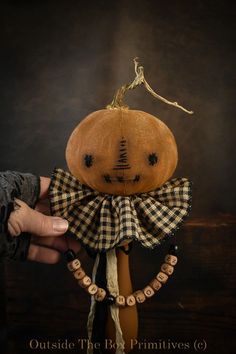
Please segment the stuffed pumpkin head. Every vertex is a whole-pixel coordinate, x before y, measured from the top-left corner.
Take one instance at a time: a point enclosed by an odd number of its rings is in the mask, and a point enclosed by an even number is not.
[[[158,188],[170,178],[175,170],[178,158],[177,149],[174,137],[170,130],[162,121],[151,115],[142,111],[119,108],[98,110],[92,113],[83,120],[75,129],[72,133],[69,139],[66,150],[66,158],[69,170],[80,182],[100,192],[116,195],[130,195],[138,193],[147,192]]]

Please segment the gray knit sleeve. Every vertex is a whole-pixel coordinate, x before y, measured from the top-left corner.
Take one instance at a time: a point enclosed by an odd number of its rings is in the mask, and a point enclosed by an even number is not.
[[[30,173],[21,173],[13,171],[8,171],[4,172],[0,172],[0,259],[5,258],[9,258],[17,260],[26,260],[30,241],[30,234],[24,233],[17,237],[11,237],[7,229],[7,222],[10,214],[14,209],[13,203],[15,198],[21,199],[23,201],[31,207],[34,207],[39,197],[40,191],[40,178]]]
[[[13,171],[7,171],[5,172],[0,172],[0,205],[5,205],[16,198],[20,199],[30,206],[30,207],[34,207],[39,196],[40,188],[39,177],[29,173],[21,173]]]

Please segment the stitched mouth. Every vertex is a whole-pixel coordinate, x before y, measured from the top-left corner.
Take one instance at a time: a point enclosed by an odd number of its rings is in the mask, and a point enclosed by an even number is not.
[[[104,175],[103,174],[104,181],[107,183],[118,183],[131,182],[135,182],[135,183],[140,181],[140,175],[136,175],[132,178],[125,178],[122,176],[118,176],[112,177],[108,174]]]

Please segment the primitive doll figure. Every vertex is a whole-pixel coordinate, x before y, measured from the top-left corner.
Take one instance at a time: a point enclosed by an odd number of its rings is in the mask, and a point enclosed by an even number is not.
[[[131,343],[138,337],[138,320],[137,307],[160,290],[173,272],[177,259],[174,248],[167,255],[160,271],[145,283],[142,289],[135,291],[132,286],[129,265],[129,259],[132,243],[136,241],[146,248],[153,249],[168,237],[173,235],[189,212],[190,204],[190,181],[186,178],[171,178],[177,166],[178,156],[175,139],[169,128],[158,118],[140,110],[130,110],[123,102],[125,92],[142,84],[155,97],[188,113],[192,113],[176,103],[168,101],[154,92],[145,80],[143,67],[134,59],[136,77],[133,82],[123,86],[117,92],[111,104],[105,109],[91,113],[74,129],[67,143],[66,157],[69,173],[58,168],[53,173],[50,193],[52,214],[68,219],[69,225],[68,237],[76,237],[94,258],[94,265],[92,277],[87,275],[78,257],[70,250],[66,253],[69,269],[79,284],[91,298],[91,305],[87,323],[89,340],[93,343],[100,343],[99,348],[88,348],[88,353],[104,353],[108,351],[118,354],[127,353],[131,350]],[[111,340],[115,344],[110,351],[106,346],[107,340]]]

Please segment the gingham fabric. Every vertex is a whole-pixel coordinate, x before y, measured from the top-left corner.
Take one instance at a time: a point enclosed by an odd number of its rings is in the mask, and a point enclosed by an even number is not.
[[[88,187],[80,183],[75,177],[61,169],[55,169],[52,176],[50,188],[50,199],[52,215],[59,216],[68,220],[69,224],[69,233],[75,236],[86,246],[95,251],[106,251],[120,245],[125,241],[135,240],[141,243],[144,247],[153,248],[158,245],[167,236],[173,235],[189,212],[191,200],[191,184],[189,180],[185,178],[178,178],[172,179],[167,182],[160,188],[150,192],[127,196],[116,196],[107,194],[103,194]]]

